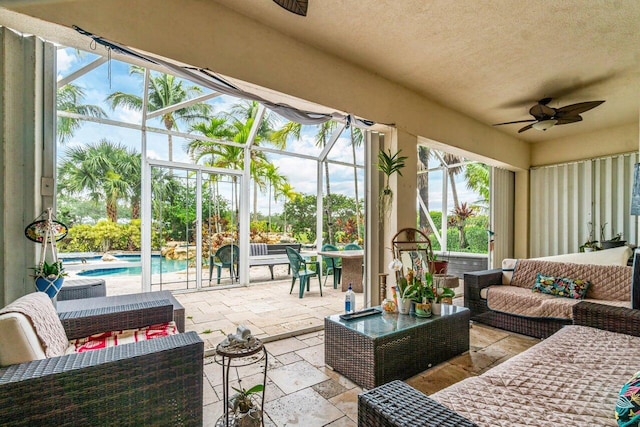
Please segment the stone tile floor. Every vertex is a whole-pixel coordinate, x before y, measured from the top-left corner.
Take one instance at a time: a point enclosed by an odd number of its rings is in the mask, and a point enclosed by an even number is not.
[[[341,375],[324,365],[324,330],[317,331],[266,343],[268,361],[265,412],[265,426],[357,426],[357,397],[362,389]],[[408,379],[407,383],[424,392],[430,394],[470,376],[478,375],[537,343],[537,339],[510,333],[479,324],[472,324],[470,332],[470,351]],[[222,368],[214,361],[214,357],[206,357],[205,361],[204,402],[204,426],[213,426],[222,413]],[[260,366],[253,365],[238,369],[237,377],[232,370],[232,378],[240,378],[242,388],[247,389],[263,381]],[[237,379],[230,382],[232,387],[238,387]]]
[[[266,276],[247,287],[235,287],[187,293],[173,293],[185,308],[187,329],[197,331],[205,342],[204,389],[204,426],[213,426],[223,413],[222,394],[222,368],[212,357],[214,347],[240,324],[247,326],[267,344],[268,360],[265,412],[265,426],[357,426],[357,397],[362,389],[341,375],[324,365],[324,342],[323,319],[328,315],[341,312],[344,308],[344,293],[339,289],[333,289],[330,277],[323,289],[323,297],[319,293],[317,281],[312,280],[311,290],[301,300],[295,292],[289,295],[291,280],[287,275],[283,270],[274,282]],[[424,392],[430,394],[470,376],[478,375],[537,343],[540,340],[506,332],[479,324],[472,324],[470,332],[470,351],[408,379],[407,383]],[[238,377],[245,390],[262,381],[263,375],[261,365],[256,364],[238,369],[232,376],[231,386],[238,387]],[[136,286],[111,280],[107,282],[108,295],[120,293],[136,292]],[[357,308],[363,308],[363,294],[356,294]],[[456,298],[454,304],[462,305],[462,298]]]

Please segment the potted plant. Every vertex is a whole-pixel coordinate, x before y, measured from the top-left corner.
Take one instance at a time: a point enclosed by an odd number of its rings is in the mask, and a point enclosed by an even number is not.
[[[389,179],[392,174],[397,173],[402,177],[401,169],[405,167],[404,161],[408,158],[405,156],[400,156],[401,150],[392,155],[390,149],[387,153],[381,149],[378,154],[378,168],[385,176],[384,184],[379,197],[379,213],[381,218],[385,216],[390,209],[393,193],[389,185]]]
[[[588,222],[589,232],[588,238],[584,244],[579,247],[579,252],[590,252],[595,251],[600,249],[599,242],[595,240],[593,227],[592,222]]]
[[[231,387],[237,392],[229,400],[229,407],[233,412],[235,420],[234,426],[243,427],[256,427],[262,425],[262,413],[261,409],[257,407],[252,398],[252,394],[263,392],[264,388],[264,384],[258,384],[248,389]]]
[[[429,270],[431,274],[437,274],[446,275],[448,268],[448,260],[438,260],[437,254],[434,254],[428,262]]]
[[[55,261],[50,263],[45,260],[34,268],[35,287],[38,291],[45,292],[50,298],[54,299],[60,290],[63,284],[64,278],[67,275],[63,266],[62,261]]]

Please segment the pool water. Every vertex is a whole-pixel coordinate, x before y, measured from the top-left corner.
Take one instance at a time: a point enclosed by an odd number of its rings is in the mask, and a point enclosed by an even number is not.
[[[79,276],[89,277],[106,276],[128,276],[141,275],[142,270],[140,264],[141,259],[140,255],[128,255],[122,256],[118,255],[117,258],[127,262],[135,263],[136,265],[129,267],[111,267],[86,270],[78,273]],[[151,261],[151,266],[152,274],[168,273],[185,270],[188,264],[188,260],[174,260],[166,259],[158,255],[153,255]]]

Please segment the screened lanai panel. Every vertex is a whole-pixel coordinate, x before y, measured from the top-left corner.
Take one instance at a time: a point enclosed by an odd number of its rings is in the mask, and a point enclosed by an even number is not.
[[[500,268],[503,258],[513,258],[514,209],[515,176],[513,172],[495,167],[491,168],[490,190],[491,230],[494,234],[490,239],[493,239],[493,248],[490,252],[490,268]]]
[[[532,169],[530,177],[530,256],[535,257],[578,252],[581,245],[589,239],[601,240],[600,231],[604,225],[605,238],[610,238],[612,234],[622,232],[624,238],[633,243],[637,243],[637,219],[629,214],[631,190],[633,175],[633,166],[639,156],[633,153],[566,164],[554,165]]]

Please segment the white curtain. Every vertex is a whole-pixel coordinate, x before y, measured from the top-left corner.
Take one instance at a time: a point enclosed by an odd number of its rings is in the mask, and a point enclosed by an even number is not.
[[[605,239],[609,239],[619,233],[630,243],[638,243],[638,226],[636,217],[630,215],[630,204],[634,164],[638,162],[638,152],[630,153],[578,162],[541,167],[532,169],[530,175],[530,257],[536,257],[578,252],[580,246],[590,238],[600,241],[602,231]]]
[[[514,251],[514,206],[515,174],[510,171],[492,166],[490,180],[490,222],[491,232],[489,238],[490,242],[489,261],[489,268],[499,268],[504,258],[512,258]]]

